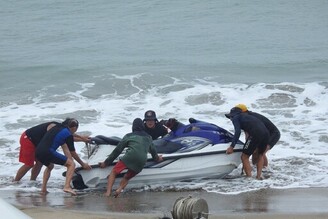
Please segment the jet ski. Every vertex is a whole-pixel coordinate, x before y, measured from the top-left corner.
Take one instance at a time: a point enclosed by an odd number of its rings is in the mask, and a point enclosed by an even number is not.
[[[183,181],[197,179],[201,179],[222,178],[231,172],[241,164],[241,154],[243,146],[243,142],[239,141],[234,148],[234,153],[227,155],[226,150],[230,145],[233,135],[228,131],[214,124],[209,123],[190,118],[189,124],[185,125],[174,119],[170,119],[164,123],[172,130],[169,134],[160,139],[153,141],[158,153],[162,155],[163,161],[159,163],[153,160],[149,153],[149,158],[142,171],[129,181],[129,187],[138,187],[151,184]],[[91,170],[85,170],[80,167],[75,169],[75,174],[72,180],[73,187],[78,190],[88,188],[105,188],[106,186],[108,177],[113,167],[124,153],[124,152],[108,167],[104,168],[100,168],[98,163],[104,161],[107,157],[114,149],[121,139],[118,137],[108,137],[99,135],[95,137],[91,138],[90,144],[87,145],[89,158],[88,162],[92,168]],[[116,183],[119,183],[121,178],[125,172],[121,172],[116,179]]]

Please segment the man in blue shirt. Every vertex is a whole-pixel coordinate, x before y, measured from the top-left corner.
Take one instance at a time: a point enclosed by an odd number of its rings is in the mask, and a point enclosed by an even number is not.
[[[75,164],[73,160],[72,155],[76,159],[72,152],[73,150],[75,153],[73,134],[77,131],[79,124],[76,119],[71,119],[66,123],[62,124],[58,124],[50,129],[46,133],[38,145],[36,151],[36,157],[41,163],[47,167],[44,172],[42,187],[41,192],[44,194],[48,193],[47,190],[47,183],[50,177],[51,172],[54,167],[54,164],[62,165],[67,167],[65,184],[63,191],[71,194],[76,195],[75,191],[71,188],[70,184],[74,173],[75,168]],[[89,165],[83,162],[79,159],[77,159],[84,169],[92,169]],[[64,155],[56,152],[60,145],[63,149]]]

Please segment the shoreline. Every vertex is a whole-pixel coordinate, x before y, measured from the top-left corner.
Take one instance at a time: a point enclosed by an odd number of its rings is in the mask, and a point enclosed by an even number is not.
[[[77,196],[72,196],[62,193],[50,193],[45,196],[35,193],[19,191],[4,190],[0,191],[0,197],[33,218],[68,218],[72,219],[77,218],[109,218],[113,219],[120,218],[133,218],[137,219],[146,218],[159,218],[166,217],[173,218],[171,213],[175,202],[178,198],[190,196],[203,199],[207,202],[209,211],[209,218],[284,218],[328,218],[328,211],[327,207],[328,199],[328,188],[298,188],[296,189],[265,189],[238,194],[231,195],[212,193],[201,191],[175,192],[127,192],[122,194],[119,198],[108,197],[103,197],[101,191],[84,193]]]

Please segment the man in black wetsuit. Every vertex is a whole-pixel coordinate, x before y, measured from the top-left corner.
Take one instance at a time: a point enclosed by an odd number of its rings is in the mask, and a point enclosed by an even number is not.
[[[278,128],[274,125],[272,121],[271,121],[266,117],[258,113],[251,111],[249,111],[245,104],[239,104],[235,106],[243,111],[243,113],[248,113],[248,114],[257,118],[262,121],[264,125],[265,125],[269,132],[270,137],[269,138],[268,144],[264,153],[263,154],[264,163],[264,167],[267,167],[268,165],[268,160],[266,154],[268,151],[272,149],[275,144],[279,141],[280,137],[280,132]],[[258,154],[257,149],[252,156],[252,163],[255,164],[258,162]]]
[[[168,132],[167,128],[163,126],[163,124],[158,121],[156,117],[156,113],[152,110],[148,110],[147,112],[146,110],[144,117],[145,131],[151,136],[153,140],[157,139],[166,135]]]
[[[54,167],[54,164],[62,165],[67,167],[65,185],[63,191],[75,195],[75,191],[70,187],[71,180],[75,169],[75,164],[72,157],[85,169],[91,169],[91,167],[87,164],[82,161],[75,152],[73,134],[77,131],[79,124],[76,119],[69,119],[68,121],[64,121],[62,124],[58,124],[48,130],[41,140],[36,149],[36,157],[41,163],[47,167],[44,172],[42,187],[41,192],[46,195],[47,191],[47,183],[50,176],[51,172]],[[64,155],[57,152],[58,147],[62,147]]]
[[[231,120],[234,126],[234,136],[232,140],[231,144],[227,149],[226,153],[229,154],[233,153],[233,148],[239,139],[242,129],[245,133],[246,139],[243,149],[241,158],[244,170],[245,170],[246,176],[251,177],[251,170],[252,170],[250,165],[249,158],[254,152],[257,149],[259,153],[259,160],[257,164],[257,174],[256,178],[261,179],[262,170],[263,166],[263,153],[265,152],[266,148],[269,138],[269,133],[267,129],[261,121],[255,117],[242,112],[240,108],[235,107],[230,110],[230,113],[224,115]]]

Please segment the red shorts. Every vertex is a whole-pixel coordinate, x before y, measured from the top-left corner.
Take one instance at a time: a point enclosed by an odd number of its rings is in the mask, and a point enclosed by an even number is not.
[[[35,154],[36,148],[35,146],[27,136],[25,132],[21,135],[20,142],[21,147],[20,145],[19,161],[23,163],[28,166],[34,166],[35,158]]]
[[[117,174],[121,173],[122,171],[126,169],[128,170],[126,174],[125,172],[124,178],[125,176],[128,180],[132,178],[137,175],[137,173],[127,168],[125,164],[120,160],[116,163],[116,164],[113,169],[113,171]]]

